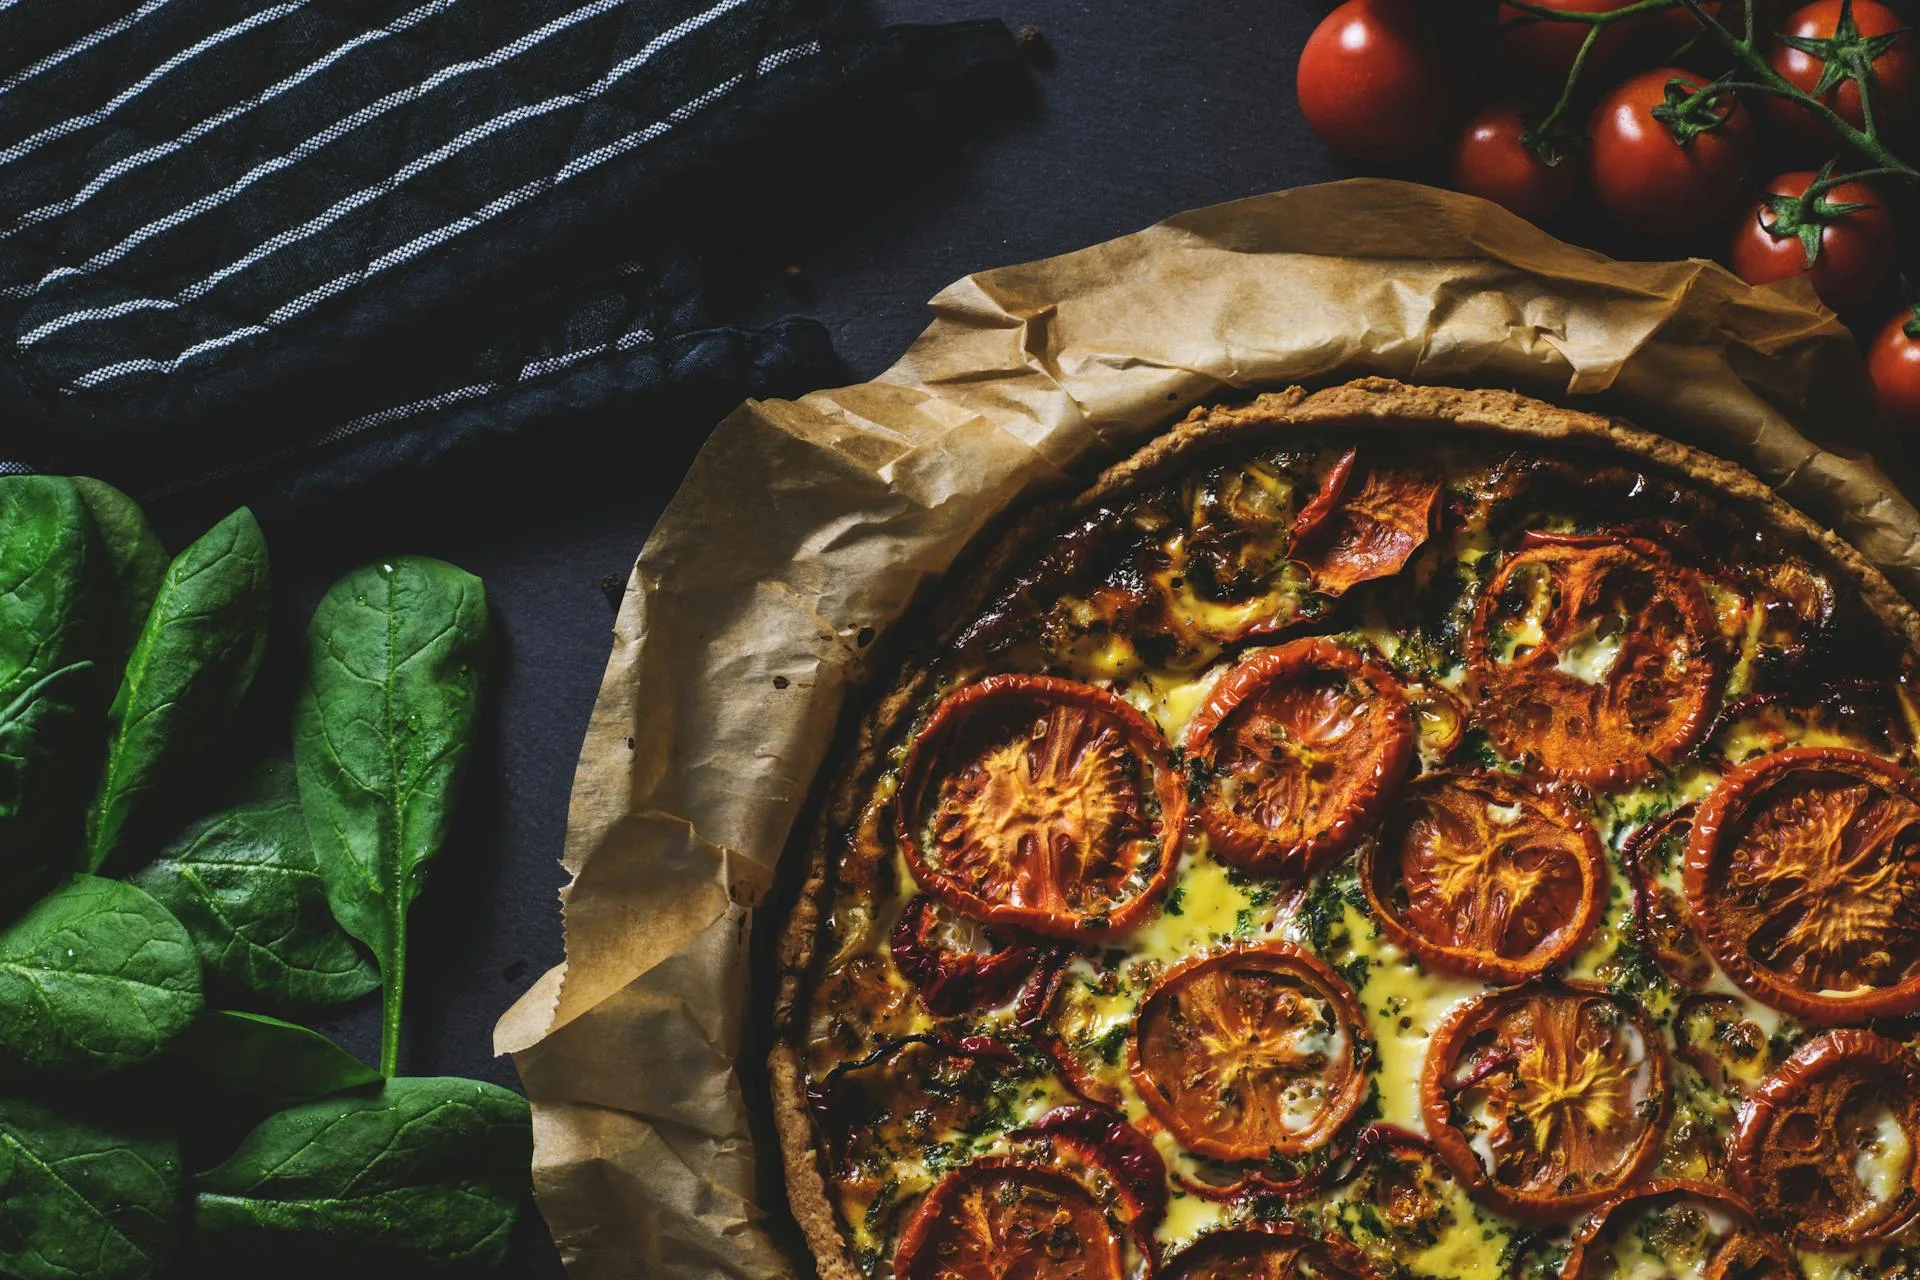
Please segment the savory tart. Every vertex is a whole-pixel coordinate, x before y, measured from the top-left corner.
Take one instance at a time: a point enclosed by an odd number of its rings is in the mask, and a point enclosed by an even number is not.
[[[1373,1278],[1913,1277],[1920,1274],[1920,794],[1913,683],[1920,619],[1857,554],[1733,466],[1610,420],[1498,393],[1367,381],[1197,411],[1072,501],[1031,515],[935,603],[925,635],[854,732],[811,834],[809,873],[784,938],[771,1077],[791,1203],[826,1280]]]

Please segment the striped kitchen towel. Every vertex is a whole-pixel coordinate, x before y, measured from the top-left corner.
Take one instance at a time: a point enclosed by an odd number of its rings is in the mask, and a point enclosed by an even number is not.
[[[725,398],[783,390],[831,376],[831,349],[817,326],[797,321],[753,331],[713,326],[703,303],[705,270],[685,231],[700,219],[690,176],[786,133],[806,133],[832,102],[879,100],[1016,64],[1011,38],[997,22],[879,31],[845,0],[0,0],[0,456],[34,466],[85,467],[152,493],[280,463],[314,463],[342,483],[362,469],[426,464],[466,439],[515,433],[569,405],[631,404],[694,377]]]

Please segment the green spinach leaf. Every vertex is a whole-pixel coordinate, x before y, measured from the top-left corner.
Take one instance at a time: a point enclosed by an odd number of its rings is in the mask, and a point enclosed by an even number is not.
[[[74,477],[72,481],[93,519],[94,525],[108,560],[116,587],[114,608],[110,610],[111,649],[116,661],[123,661],[136,640],[155,599],[170,558],[139,505],[133,499],[108,483],[88,477]]]
[[[177,1059],[192,1067],[197,1083],[228,1107],[243,1100],[267,1112],[375,1084],[382,1079],[376,1072],[317,1031],[267,1016],[211,1008],[203,1013],[174,1049]]]
[[[517,1094],[483,1082],[448,1078],[395,1078],[376,1095],[329,1098],[279,1113],[259,1124],[229,1159],[196,1180],[195,1218],[206,1252],[216,1259],[324,1254],[335,1265],[403,1262],[425,1272],[498,1265],[506,1255],[511,1229],[527,1196],[531,1142],[527,1104]]]
[[[355,571],[334,585],[320,604],[309,627],[309,662],[294,729],[295,759],[303,811],[336,919],[374,951],[383,979],[381,1074],[396,1072],[405,975],[408,912],[451,825],[458,788],[475,736],[489,634],[484,589],[479,579],[442,561],[409,557]]]
[[[131,653],[109,713],[110,735],[106,767],[86,823],[92,869],[122,868],[151,837],[159,822],[167,817],[250,685],[264,651],[270,611],[270,576],[265,538],[251,512],[241,507],[188,547],[170,564]]]
[[[30,899],[56,871],[73,867],[86,793],[93,779],[107,683],[101,667],[101,631],[110,577],[91,516],[71,480],[44,476],[0,476],[0,897],[11,907]]]
[[[194,824],[132,880],[179,918],[195,942],[209,999],[225,1003],[304,1008],[333,1005],[359,998],[380,986],[377,969],[333,919],[311,846],[291,765],[275,761],[258,771],[245,801]]]
[[[136,887],[120,882],[82,875],[74,877],[0,932],[0,1060],[46,1075],[69,1079],[95,1076],[150,1060],[188,1027],[202,1006],[198,964],[187,931],[158,903]]]
[[[19,1280],[145,1280],[158,1272],[171,1252],[177,1232],[182,1183],[178,1147],[170,1138],[127,1132],[21,1098],[0,1096],[0,1271]]]

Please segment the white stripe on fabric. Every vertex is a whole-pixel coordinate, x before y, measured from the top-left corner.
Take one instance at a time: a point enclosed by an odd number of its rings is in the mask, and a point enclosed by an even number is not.
[[[315,236],[351,213],[375,201],[482,140],[512,126],[596,98],[671,45],[750,1],[721,0],[710,8],[655,36],[641,51],[622,60],[585,90],[558,95],[540,103],[519,107],[461,132],[449,141],[402,166],[394,175],[341,199],[301,225],[276,233],[241,257],[178,292],[172,299],[142,299],[147,308],[174,309],[207,293],[222,282],[291,245]],[[83,309],[62,314],[23,333],[15,343],[21,351],[52,334],[81,323],[113,318],[126,313],[127,303]],[[43,278],[41,286],[63,275],[78,275],[97,264],[101,254],[79,269],[61,269]],[[479,222],[494,216],[487,211],[497,200],[477,211]],[[689,106],[703,106],[711,92]],[[516,205],[523,198],[518,191],[510,193]],[[284,306],[271,314],[277,320]]]
[[[373,259],[364,269],[340,276],[273,310],[267,319],[279,324],[371,277],[420,255],[521,205],[529,199],[661,135],[743,83],[745,75],[739,73],[690,100],[663,119],[574,159],[556,174],[535,179],[489,202],[466,216],[421,235]],[[819,51],[818,42],[811,42],[813,51]]]
[[[461,0],[432,0],[386,25],[363,32],[337,46],[322,57],[287,76],[257,94],[204,119],[173,140],[132,153],[108,166],[69,198],[25,213],[10,227],[0,232],[0,241],[47,220],[69,214],[119,178],[165,156],[173,154],[224,125],[260,107],[332,67],[358,48],[406,31],[455,6]],[[9,296],[11,291],[0,291],[0,296]]]
[[[679,107],[667,117],[578,158],[553,177],[527,183],[468,216],[422,236],[379,257],[363,271],[340,277],[275,310],[268,319],[279,324],[316,304],[520,205],[527,199],[658,137],[745,82],[745,73],[728,78]],[[228,335],[195,345],[169,361],[145,360],[121,362],[83,374],[73,385],[90,389],[133,371],[171,373],[195,355],[263,330],[255,324]],[[821,51],[820,42],[812,41],[761,58],[758,68],[778,67]]]
[[[389,93],[336,121],[287,152],[254,166],[227,187],[200,197],[129,234],[114,246],[95,254],[77,267],[57,267],[25,290],[28,297],[60,278],[85,274],[116,261],[154,237],[225,204],[258,181],[289,168],[364,125],[461,76],[503,65],[566,29],[621,7],[627,0],[593,0],[589,4],[553,20],[483,58],[448,65],[416,85]],[[10,290],[7,296],[24,296]]]
[[[194,344],[169,361],[142,359],[123,361],[91,371],[75,380],[73,385],[80,388],[89,388],[118,377],[137,372],[169,372],[200,354],[226,346],[250,336],[264,336],[271,330],[259,325],[247,325],[219,337]]]
[[[369,428],[387,425],[455,404],[505,390],[511,386],[616,350],[624,351],[655,341],[654,334],[643,326],[619,335],[617,339],[560,356],[543,358],[526,364],[510,379],[470,385],[359,416],[314,437],[310,443],[316,447],[336,443]]]
[[[90,33],[67,47],[45,56],[28,66],[0,81],[0,94],[4,94],[24,82],[80,54],[129,29],[147,16],[170,4],[173,0],[145,0],[138,9]]]
[[[0,150],[0,165],[5,165],[30,154],[46,143],[99,123],[170,73],[202,54],[265,24],[296,12],[303,7],[304,0],[295,0],[259,10],[240,21],[207,36],[175,54],[94,110],[47,127]]]

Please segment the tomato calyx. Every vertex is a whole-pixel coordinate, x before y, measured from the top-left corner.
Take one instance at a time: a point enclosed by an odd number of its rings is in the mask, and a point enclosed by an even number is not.
[[[938,1016],[953,1016],[975,1009],[995,1006],[1009,1001],[1033,973],[1041,957],[1041,948],[1031,944],[1014,942],[996,930],[984,930],[986,941],[997,949],[990,951],[965,951],[944,944],[940,936],[945,925],[935,900],[918,894],[906,906],[891,935],[890,948],[897,969],[918,987],[928,1009]]]
[[[1839,186],[1855,181],[1857,175],[1831,176],[1836,161],[1830,159],[1818,172],[1815,179],[1798,196],[1768,192],[1761,197],[1762,214],[1759,219],[1760,227],[1776,240],[1797,237],[1800,241],[1807,265],[1811,267],[1819,258],[1826,229],[1851,214],[1878,207],[1867,201],[1835,201],[1827,198],[1828,192]]]
[[[1649,114],[1663,125],[1678,146],[1686,148],[1700,135],[1723,127],[1733,114],[1732,108],[1721,109],[1723,99],[1732,98],[1732,85],[1720,79],[1699,87],[1676,75],[1666,82],[1663,89],[1664,101],[1650,108]]]
[[[1852,0],[1842,0],[1834,31],[1830,37],[1814,37],[1782,33],[1779,37],[1782,44],[1821,61],[1823,68],[1808,95],[1821,101],[1844,81],[1852,81],[1859,88],[1863,104],[1870,101],[1870,87],[1876,80],[1874,63],[1893,49],[1907,32],[1905,27],[1881,34],[1862,35],[1852,12]]]
[[[1908,317],[1901,326],[1903,334],[1908,338],[1915,341],[1920,341],[1920,303],[1915,303],[1909,309]]]

